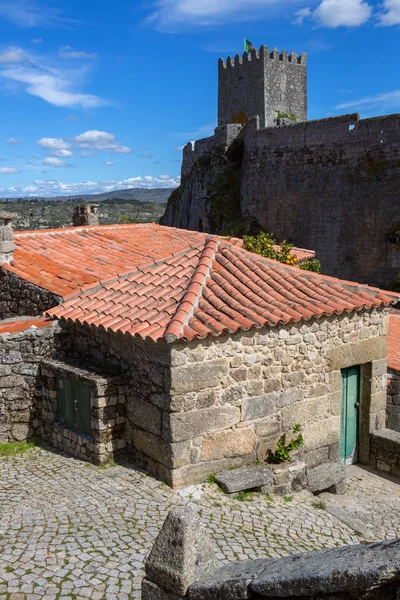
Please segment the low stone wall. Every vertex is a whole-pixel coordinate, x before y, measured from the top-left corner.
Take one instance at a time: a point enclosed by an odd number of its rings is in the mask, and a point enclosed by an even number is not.
[[[57,323],[53,323],[49,326],[38,329],[32,328],[15,333],[0,333],[0,442],[22,441],[40,434],[40,416],[37,409],[40,398],[40,387],[38,376],[41,360],[68,351],[68,342],[62,334]]]
[[[41,315],[46,311],[60,303],[62,298],[46,290],[24,280],[6,269],[0,267],[0,319],[5,319],[17,316],[28,315],[34,316]]]
[[[400,432],[388,429],[382,429],[371,434],[371,451],[370,449],[371,464],[379,470],[395,476],[400,477]]]
[[[389,370],[389,382],[387,390],[387,428],[400,432],[400,372],[392,370]]]
[[[126,397],[126,387],[120,383],[120,378],[106,377],[101,373],[58,361],[44,360],[41,365],[41,382],[42,386],[41,397],[41,409],[40,428],[42,437],[56,447],[84,460],[88,460],[98,465],[112,461],[116,453],[125,447]],[[57,400],[57,379],[59,375],[87,383],[90,387],[92,416],[91,425],[91,434],[87,435],[61,422],[58,417]]]
[[[142,583],[142,600],[231,600],[268,598],[275,600],[279,598],[349,600],[353,598],[373,600],[398,600],[400,588],[400,539],[353,546],[349,546],[294,555],[276,559],[259,559],[233,563],[219,567],[215,557],[217,552],[205,527],[196,513],[186,508],[180,508],[170,512],[146,562],[146,576]]]

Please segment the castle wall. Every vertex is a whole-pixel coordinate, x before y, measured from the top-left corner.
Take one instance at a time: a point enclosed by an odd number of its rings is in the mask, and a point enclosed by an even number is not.
[[[400,219],[399,195],[400,191],[400,114],[362,120],[356,114],[298,124],[292,126],[258,129],[256,118],[245,126],[245,153],[242,169],[242,211],[245,216],[255,216],[265,230],[273,232],[279,239],[290,239],[296,246],[314,249],[322,264],[324,273],[346,279],[355,280],[373,285],[390,286],[400,275],[400,253],[398,247],[386,241],[390,230]]]

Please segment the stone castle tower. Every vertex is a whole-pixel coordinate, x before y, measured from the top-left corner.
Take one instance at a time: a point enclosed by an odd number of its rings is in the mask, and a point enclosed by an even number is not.
[[[294,115],[297,123],[307,121],[307,64],[305,52],[298,57],[294,51],[289,54],[284,50],[280,55],[276,47],[271,53],[267,46],[263,45],[258,53],[255,49],[250,53],[245,52],[242,57],[238,53],[234,60],[230,57],[225,61],[219,59],[218,76],[218,126],[234,123],[244,124],[251,116],[259,115],[260,119],[260,124],[262,128],[275,125],[278,114]]]

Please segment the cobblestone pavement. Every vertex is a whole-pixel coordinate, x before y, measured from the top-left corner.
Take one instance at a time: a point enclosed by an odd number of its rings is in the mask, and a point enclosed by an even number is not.
[[[327,504],[327,508],[334,507],[346,516],[363,524],[369,539],[400,538],[400,479],[386,476],[382,474],[378,476],[375,472],[368,468],[351,465],[348,469],[348,480],[347,491],[344,496],[335,496],[331,494],[323,494],[323,499]]]
[[[24,455],[11,458],[0,458],[0,598],[10,600],[88,600],[124,600],[140,598],[140,589],[144,560],[168,512],[175,505],[189,505],[199,511],[218,547],[220,559],[226,561],[264,556],[274,557],[297,552],[360,542],[352,529],[323,509],[316,499],[303,495],[272,499],[256,494],[241,500],[226,496],[213,485],[194,486],[178,493],[138,471],[123,465],[102,469],[49,450],[36,449]],[[374,520],[379,514],[376,526],[385,538],[399,534],[399,487],[378,477],[363,472],[362,491],[357,490],[360,484],[355,474],[350,483],[349,502],[362,506],[363,518]],[[385,508],[375,511],[377,503]]]

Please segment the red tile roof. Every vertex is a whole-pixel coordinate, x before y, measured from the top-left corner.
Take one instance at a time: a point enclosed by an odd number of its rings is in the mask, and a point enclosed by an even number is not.
[[[158,262],[149,262],[131,273],[86,290],[49,311],[48,315],[157,341],[163,339],[169,342],[179,339],[185,340],[269,325],[285,324],[302,320],[389,305],[400,300],[400,295],[362,285],[308,272],[267,259],[227,243],[215,235],[205,241]]]
[[[15,232],[14,236],[16,247],[11,265],[3,264],[3,268],[36,285],[64,298],[90,285],[123,275],[141,267],[198,246],[206,240],[207,234],[198,232],[160,226],[153,223],[144,224],[79,227]],[[314,252],[301,249],[292,250],[300,261],[314,256]],[[242,240],[232,239],[229,243],[233,245],[242,245]]]
[[[37,329],[50,326],[54,324],[53,320],[41,317],[25,317],[21,318],[9,319],[0,321],[0,334],[6,334],[4,333],[12,334],[21,332],[33,327]]]
[[[389,315],[389,324],[388,347],[388,367],[394,370],[400,371],[400,311]]]

